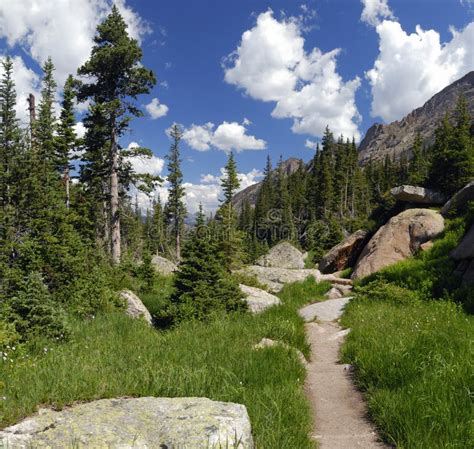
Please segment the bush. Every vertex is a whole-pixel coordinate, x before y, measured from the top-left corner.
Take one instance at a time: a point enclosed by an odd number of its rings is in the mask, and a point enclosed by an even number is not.
[[[16,331],[15,327],[12,323],[8,323],[0,320],[0,352],[4,353],[12,347],[14,347],[19,343],[21,338],[20,334]]]

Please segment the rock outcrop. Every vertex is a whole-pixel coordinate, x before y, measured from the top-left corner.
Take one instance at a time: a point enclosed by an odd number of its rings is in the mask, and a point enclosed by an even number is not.
[[[474,180],[468,184],[464,188],[459,191],[445,204],[441,210],[442,215],[447,215],[452,211],[461,209],[466,206],[469,201],[474,201]]]
[[[354,265],[362,249],[368,235],[367,231],[362,230],[358,230],[345,239],[340,243],[332,248],[321,260],[319,263],[319,268],[322,273],[333,273]]]
[[[0,444],[11,449],[43,448],[60,449],[72,447],[91,448],[118,448],[122,449],[135,448],[183,448],[196,449],[216,447],[234,447],[240,449],[250,449],[254,448],[249,418],[245,406],[232,403],[217,402],[204,398],[164,398],[145,397],[130,399],[105,399],[77,405],[60,411],[46,409],[40,410],[38,414],[0,432]]]
[[[299,350],[295,348],[290,346],[284,342],[278,340],[274,340],[267,338],[263,338],[259,343],[253,346],[253,349],[257,350],[262,349],[280,346],[288,350],[295,351],[299,359],[303,365],[307,365],[307,361],[303,353]]]
[[[327,281],[335,285],[347,286],[352,284],[351,279],[343,279],[330,274],[324,276],[318,269],[290,269],[274,267],[264,267],[256,265],[248,266],[239,271],[247,275],[250,275],[256,277],[258,281],[274,293],[281,291],[284,285],[284,284],[306,280],[308,277],[312,277],[318,282]]]
[[[397,262],[405,259],[413,255],[420,247],[420,245],[431,240],[440,234],[444,229],[444,219],[440,214],[432,210],[426,209],[409,209],[390,219],[388,223],[380,228],[363,250],[357,262],[352,278],[355,279],[367,276],[378,271],[383,268]]]
[[[391,189],[390,193],[396,200],[409,203],[416,204],[422,204],[441,205],[445,203],[447,199],[445,195],[437,191],[432,190],[421,187],[408,185],[403,185]]]
[[[240,289],[245,296],[244,300],[247,304],[250,311],[255,314],[262,312],[267,309],[271,307],[276,306],[281,304],[281,300],[277,297],[261,289],[240,284]]]
[[[126,304],[126,314],[135,319],[142,318],[149,324],[152,325],[152,319],[151,315],[148,310],[138,296],[129,290],[124,290],[120,292],[120,297],[125,300]]]
[[[267,254],[259,258],[256,262],[256,264],[264,267],[275,267],[291,269],[303,269],[305,265],[304,258],[304,254],[288,242],[280,242],[269,250]]]
[[[452,251],[450,255],[458,264],[456,270],[456,274],[462,277],[463,285],[474,285],[474,226],[472,226],[456,249]]]
[[[450,85],[435,95],[421,107],[413,111],[401,120],[386,125],[380,124],[374,124],[367,132],[359,147],[359,162],[364,165],[371,161],[383,161],[386,156],[398,158],[404,153],[410,157],[416,135],[420,133],[422,139],[425,144],[430,144],[434,142],[434,132],[445,113],[454,110],[460,94],[464,95],[467,100],[470,114],[474,114],[474,70]]]
[[[175,271],[177,270],[177,265],[171,261],[161,256],[157,255],[155,255],[152,259],[152,264],[155,270],[159,273],[166,276],[170,275]]]

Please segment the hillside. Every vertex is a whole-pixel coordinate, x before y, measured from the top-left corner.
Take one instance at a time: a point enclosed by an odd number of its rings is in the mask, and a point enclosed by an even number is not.
[[[401,120],[386,125],[377,123],[369,128],[359,147],[359,161],[363,166],[370,160],[381,160],[387,155],[398,157],[406,151],[411,151],[416,134],[420,133],[425,144],[431,144],[434,140],[434,132],[437,125],[446,112],[454,109],[457,99],[461,94],[466,97],[471,115],[474,111],[474,70],[450,85],[435,95],[421,107],[414,110]]]

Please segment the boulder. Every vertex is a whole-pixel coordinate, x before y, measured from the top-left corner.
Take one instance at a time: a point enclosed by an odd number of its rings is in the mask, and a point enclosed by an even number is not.
[[[342,292],[338,289],[334,287],[333,287],[325,295],[327,299],[338,299],[343,297],[343,296]]]
[[[161,256],[157,255],[155,255],[152,259],[152,264],[156,271],[161,274],[166,276],[170,275],[175,271],[178,269],[177,265],[171,261]]]
[[[281,242],[271,248],[267,254],[259,258],[256,262],[257,265],[265,267],[275,267],[291,269],[303,269],[305,265],[304,258],[304,254],[288,242]]]
[[[455,249],[450,253],[450,257],[459,263],[456,269],[456,274],[462,277],[463,285],[470,285],[474,284],[474,226],[472,226],[456,249]]]
[[[144,397],[134,398],[104,399],[88,403],[78,404],[60,411],[41,409],[38,414],[0,432],[0,446],[15,449],[39,448],[60,449],[72,447],[91,448],[118,448],[122,449],[135,448],[183,448],[196,449],[216,447],[234,447],[240,449],[250,449],[254,447],[249,419],[245,405],[231,403],[217,402],[204,398],[165,398]]]
[[[318,269],[289,269],[274,267],[264,267],[256,265],[243,268],[244,269],[237,271],[239,272],[256,277],[259,282],[269,288],[271,292],[276,293],[282,290],[284,284],[302,281],[306,280],[309,277],[313,277],[318,282],[327,281],[335,285],[351,285],[352,281],[349,279],[343,279],[330,274],[326,275],[322,275]]]
[[[270,307],[276,306],[281,304],[281,299],[261,289],[240,284],[239,286],[241,291],[245,294],[245,298],[243,299],[247,304],[250,311],[255,314],[263,311]]]
[[[408,185],[403,185],[391,189],[390,193],[396,200],[416,204],[425,204],[440,205],[445,203],[447,199],[445,195],[437,191],[432,190],[421,187]]]
[[[442,215],[447,215],[454,210],[463,208],[469,201],[474,201],[474,181],[472,181],[459,191],[445,204],[441,210]]]
[[[120,292],[120,297],[126,301],[126,314],[135,319],[139,318],[143,318],[148,324],[152,325],[152,319],[151,315],[148,310],[138,296],[129,290],[124,290]]]
[[[409,209],[396,216],[391,218],[388,223],[380,228],[363,250],[357,262],[352,278],[355,279],[364,277],[376,272],[385,267],[405,259],[413,255],[420,247],[420,245],[431,240],[440,234],[444,229],[444,219],[440,214],[432,210],[426,209]]]
[[[358,230],[345,239],[340,243],[332,248],[321,260],[319,263],[319,268],[322,273],[331,273],[343,270],[348,267],[353,266],[362,250],[363,246],[369,232],[362,230]]]

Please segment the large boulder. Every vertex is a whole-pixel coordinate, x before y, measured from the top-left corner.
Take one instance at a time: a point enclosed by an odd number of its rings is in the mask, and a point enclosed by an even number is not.
[[[259,258],[256,262],[256,264],[264,267],[274,267],[292,269],[303,269],[305,265],[304,258],[304,254],[288,242],[281,242],[271,248],[267,254]]]
[[[120,296],[126,303],[126,314],[135,319],[139,318],[143,318],[148,324],[152,324],[152,319],[151,315],[148,310],[138,296],[129,290],[124,290],[120,292]]]
[[[376,272],[385,267],[405,259],[413,255],[420,247],[420,245],[431,240],[440,234],[444,229],[444,220],[442,216],[435,211],[427,209],[409,209],[390,219],[388,223],[380,228],[363,250],[356,264],[352,278],[355,279],[364,277]]]
[[[463,208],[469,201],[474,201],[474,181],[472,181],[459,191],[445,204],[441,210],[441,212],[444,216],[448,214],[454,210]]]
[[[462,281],[464,285],[470,285],[474,284],[474,227],[473,225],[464,237],[458,247],[451,252],[450,257],[459,263],[455,272],[462,277]]]
[[[245,297],[243,300],[247,303],[249,310],[253,313],[259,313],[271,307],[281,304],[281,300],[277,297],[261,289],[240,284],[240,290],[244,293]]]
[[[155,255],[152,259],[152,264],[155,270],[159,273],[166,276],[170,275],[178,269],[177,265],[171,261],[161,256],[157,255]]]
[[[354,265],[363,247],[363,245],[367,238],[368,232],[363,230],[358,230],[345,239],[340,243],[332,248],[319,262],[319,268],[322,273],[333,273]]]
[[[391,189],[390,193],[396,200],[416,204],[425,204],[440,205],[445,203],[447,199],[445,195],[437,191],[432,190],[421,187],[408,185],[403,185]]]
[[[38,414],[0,432],[0,447],[15,449],[39,448],[60,449],[72,447],[91,448],[141,449],[150,448],[183,448],[196,449],[216,447],[230,447],[238,449],[250,449],[254,448],[249,418],[245,406],[232,403],[217,402],[204,398],[164,398],[145,397],[130,399],[105,399],[77,405],[60,411],[41,409]]]

